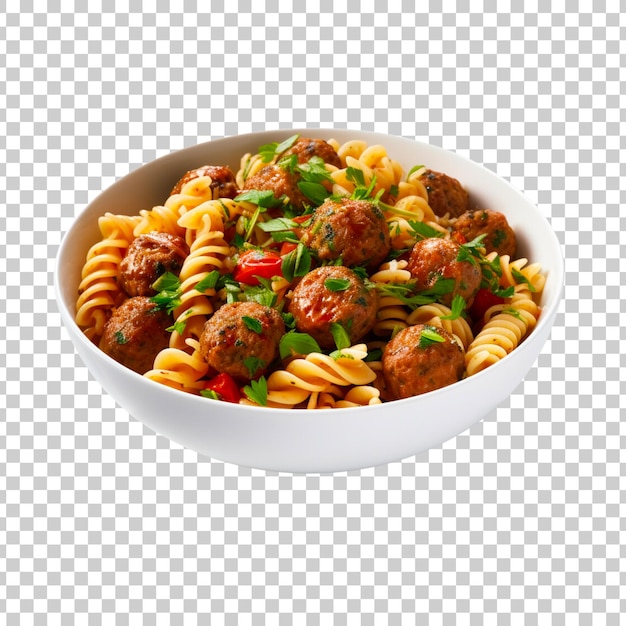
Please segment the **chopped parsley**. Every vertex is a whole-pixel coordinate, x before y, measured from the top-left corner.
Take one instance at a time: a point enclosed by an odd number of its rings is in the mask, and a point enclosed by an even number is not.
[[[214,289],[217,287],[220,276],[219,270],[212,270],[196,284],[195,289],[200,292],[204,293],[206,291],[210,289]]]
[[[116,342],[120,345],[122,345],[126,344],[129,340],[124,335],[122,331],[116,331],[115,336]]]
[[[211,389],[202,389],[204,390],[200,390],[200,395],[206,398],[216,400],[221,400],[221,397],[219,393]]]
[[[322,204],[331,194],[321,183],[305,181],[304,180],[297,183],[299,189],[314,205],[318,206]]]
[[[149,299],[155,304],[155,310],[165,310],[171,314],[181,303],[182,292],[180,279],[174,274],[170,272],[166,272],[159,277],[151,286],[158,293]]]
[[[329,278],[324,281],[324,286],[329,290],[333,292],[339,292],[347,290],[349,288],[351,283],[350,280],[341,278]]]
[[[267,406],[267,400],[268,392],[267,381],[263,375],[257,380],[251,380],[249,385],[244,386],[243,390],[248,399],[257,404],[263,406]]]
[[[283,276],[286,280],[291,281],[296,277],[303,277],[311,270],[311,257],[310,253],[304,244],[298,242],[298,246],[293,250],[283,257],[281,268]]]
[[[423,329],[420,334],[419,344],[419,348],[423,349],[428,347],[436,343],[441,343],[445,342],[445,338],[439,334],[435,326],[426,325]]]
[[[284,152],[294,145],[300,136],[296,134],[279,143],[275,142],[269,143],[262,146],[258,149],[258,152],[261,156],[264,163],[269,163],[276,157],[280,156]]]
[[[416,165],[411,168],[408,173],[406,177],[408,181],[414,173],[424,168],[426,166],[419,164],[421,165]]]
[[[265,361],[254,356],[244,358],[243,362],[248,370],[251,377],[254,377],[258,371],[263,369],[266,365]]]
[[[298,223],[293,220],[285,217],[279,217],[272,219],[265,222],[259,222],[258,226],[262,231],[267,232],[272,232],[285,231],[293,229],[298,227]]]
[[[530,292],[536,292],[536,288],[532,285],[531,281],[518,270],[511,266],[511,274],[518,284],[526,284]]]
[[[464,298],[458,294],[456,294],[453,299],[451,305],[451,313],[445,316],[441,316],[441,319],[445,320],[449,320],[453,321],[460,317],[466,308],[467,304]]]
[[[307,354],[321,352],[321,348],[315,339],[310,335],[306,333],[301,333],[292,331],[285,334],[281,339],[279,345],[279,351],[282,359],[296,355],[305,355]]]
[[[257,334],[262,334],[263,328],[261,321],[256,318],[250,316],[242,315],[242,320],[247,328]]]
[[[413,310],[420,306],[438,301],[441,296],[451,293],[454,290],[455,282],[453,278],[442,278],[440,277],[432,288],[416,293],[415,292],[415,283],[411,282],[401,284],[387,283],[380,283],[376,286],[381,296],[385,296],[394,297]]]
[[[330,331],[334,339],[337,350],[341,350],[350,347],[351,341],[347,331],[341,323],[333,322],[330,326]]]
[[[444,233],[438,230],[426,223],[415,220],[407,220],[410,228],[410,234],[417,240],[439,237],[443,237]]]
[[[184,331],[186,324],[186,320],[180,321],[182,320],[178,320],[174,324],[167,328],[165,329],[169,332],[175,332],[180,335],[182,335]]]
[[[248,190],[235,197],[235,201],[240,202],[244,201],[249,202],[263,208],[270,208],[277,207],[285,202],[282,198],[276,198],[272,190]]]

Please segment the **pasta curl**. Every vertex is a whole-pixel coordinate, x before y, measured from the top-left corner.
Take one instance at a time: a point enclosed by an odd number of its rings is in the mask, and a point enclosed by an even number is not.
[[[320,353],[312,353],[303,358],[298,358],[291,361],[284,370],[278,370],[272,373],[267,380],[268,390],[268,402],[276,405],[293,407],[303,402],[313,394],[332,393],[333,387],[344,387],[358,385],[366,385],[376,379],[376,374],[363,360],[367,355],[367,348],[363,343],[340,351],[340,355],[336,358]]]
[[[191,393],[196,393],[205,387],[205,383],[202,379],[208,371],[208,366],[200,354],[198,341],[187,340],[187,343],[192,350],[191,354],[177,348],[167,348],[161,351],[155,359],[153,369],[145,373],[145,377],[175,389]]]
[[[114,215],[108,212],[98,220],[102,239],[91,247],[86,256],[86,261],[83,267],[79,287],[79,295],[76,305],[76,323],[83,328],[85,335],[95,343],[100,338],[111,310],[125,297],[117,281],[118,268],[126,250],[134,238],[133,230],[140,218],[135,216]]]
[[[467,348],[465,357],[466,363],[466,375],[471,376],[496,363],[514,350],[534,327],[538,320],[540,309],[533,299],[530,291],[522,285],[518,285],[514,295],[507,304],[494,305],[485,312],[485,324]]]
[[[441,327],[456,338],[459,344],[466,350],[473,340],[473,334],[470,326],[466,320],[460,316],[454,319],[443,319],[452,315],[451,309],[439,302],[420,306],[410,313],[406,319],[407,325],[424,324]]]

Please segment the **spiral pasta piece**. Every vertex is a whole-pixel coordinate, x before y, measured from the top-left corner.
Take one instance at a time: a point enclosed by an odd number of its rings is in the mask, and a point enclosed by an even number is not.
[[[79,287],[79,296],[76,303],[76,323],[81,327],[88,338],[95,342],[100,338],[111,310],[123,299],[124,295],[117,281],[118,269],[125,252],[133,239],[133,229],[140,217],[106,214],[99,219],[99,228],[103,238],[89,249],[82,271]]]
[[[460,316],[455,319],[442,319],[449,316],[453,313],[450,308],[440,303],[432,303],[417,307],[414,311],[410,313],[406,319],[407,325],[424,324],[441,327],[456,338],[459,344],[466,350],[473,340],[473,334],[471,328],[466,320]]]
[[[205,383],[201,380],[206,374],[208,370],[208,365],[201,356],[199,350],[199,342],[192,340],[186,342],[193,351],[190,355],[183,350],[176,348],[166,348],[160,351],[154,362],[153,368],[144,374],[145,377],[175,389],[191,393],[196,393],[205,387]]]
[[[362,406],[381,404],[380,391],[374,386],[363,385],[350,389],[341,400],[338,400],[335,404],[335,408],[340,408]]]
[[[348,167],[361,171],[366,185],[374,182],[374,188],[373,195],[381,191],[387,193],[393,188],[397,188],[401,181],[403,170],[400,164],[389,157],[385,147],[381,145],[368,146],[366,142],[358,141],[353,141],[342,144],[337,151],[344,167],[331,171],[330,175],[333,181],[333,193],[337,195],[349,195],[355,190],[355,184],[349,177]]]
[[[213,198],[214,192],[211,186],[212,180],[208,175],[189,180],[182,188],[180,193],[169,196],[163,205],[156,206],[149,210],[140,211],[141,220],[134,230],[135,236],[152,232],[167,232],[182,237],[185,233],[184,227],[178,223],[179,218],[189,210]]]
[[[243,190],[245,183],[245,181],[256,174],[264,167],[270,163],[264,161],[260,154],[255,154],[247,153],[240,159],[240,166],[235,177],[238,188]]]
[[[376,322],[373,329],[374,334],[378,336],[389,336],[401,329],[408,326],[407,319],[410,312],[400,299],[390,296],[382,296],[379,300],[379,305]],[[411,274],[406,268],[408,264],[406,260],[392,260],[381,265],[379,269],[369,278],[375,285],[396,284],[405,284],[411,280]]]
[[[491,263],[498,259],[502,274],[500,280],[501,286],[506,287],[515,286],[520,284],[520,278],[515,277],[516,273],[532,292],[535,298],[538,297],[544,288],[546,277],[541,271],[541,265],[538,263],[529,264],[527,258],[520,258],[512,261],[508,255],[498,256],[496,252],[491,252],[484,257]]]
[[[224,264],[224,260],[229,256],[230,248],[224,238],[224,233],[220,230],[213,230],[212,216],[208,212],[199,218],[204,225],[198,228],[189,253],[184,262],[179,276],[181,287],[180,305],[175,308],[173,312],[175,320],[174,329],[170,338],[170,347],[183,349],[187,338],[192,337],[196,339],[200,337],[205,322],[214,311],[214,307],[210,299],[215,293],[215,289],[208,289],[202,293],[195,287],[213,270],[221,270]]]
[[[467,348],[465,356],[466,368],[466,375],[471,376],[496,363],[514,350],[536,324],[539,314],[539,308],[533,300],[530,291],[523,286],[517,286],[517,291],[508,304],[496,305],[487,310],[485,314],[486,323]]]
[[[278,370],[272,373],[267,380],[268,392],[268,403],[283,406],[295,406],[303,402],[313,394],[329,393],[333,386],[344,387],[356,385],[366,385],[374,380],[376,375],[363,360],[367,355],[367,348],[363,343],[343,350],[338,358],[319,353],[312,353],[303,358],[297,358],[290,362],[284,370]]]

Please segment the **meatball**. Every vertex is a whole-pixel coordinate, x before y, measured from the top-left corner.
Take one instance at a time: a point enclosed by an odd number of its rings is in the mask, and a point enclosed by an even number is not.
[[[439,301],[449,307],[455,295],[462,296],[469,308],[480,286],[482,274],[477,262],[470,256],[459,255],[462,246],[451,240],[439,238],[428,238],[418,241],[413,247],[408,262],[407,269],[415,280],[417,292],[434,288],[440,279],[453,279],[453,285],[451,290],[441,295]]]
[[[269,165],[264,167],[255,174],[247,179],[244,184],[244,190],[271,190],[276,198],[281,198],[283,195],[287,197],[289,202],[295,209],[300,210],[311,203],[298,187],[300,176],[296,173],[290,171],[277,165]]]
[[[373,289],[367,288],[363,280],[352,270],[343,266],[324,266],[315,269],[304,276],[294,289],[289,311],[294,317],[297,330],[311,335],[321,347],[331,349],[336,346],[331,330],[332,323],[341,324],[346,331],[352,344],[356,343],[372,329],[376,321],[378,306],[378,293]]]
[[[138,296],[127,299],[115,309],[105,326],[99,346],[104,352],[123,365],[140,374],[144,373],[152,369],[155,358],[161,350],[168,347],[170,334],[166,329],[172,325],[172,319],[166,312],[157,308],[150,298],[143,296]]]
[[[383,372],[388,400],[396,400],[418,395],[455,383],[463,377],[465,367],[463,350],[454,337],[442,328],[422,324],[418,324],[403,329],[394,336],[385,347],[382,358]]]
[[[447,213],[451,217],[456,217],[469,210],[469,195],[457,179],[450,177],[443,173],[430,170],[426,170],[419,178],[425,187],[428,193],[428,202],[430,207],[437,216],[444,217]]]
[[[341,160],[334,148],[324,140],[319,139],[304,138],[300,137],[293,146],[284,152],[282,156],[288,156],[293,154],[297,155],[298,163],[302,164],[307,162],[314,156],[320,157],[323,161],[332,165],[338,168],[342,167]]]
[[[236,181],[235,176],[230,168],[226,166],[205,165],[199,168],[186,172],[184,176],[178,181],[170,193],[172,195],[180,193],[185,184],[192,180],[202,177],[209,176],[212,180],[210,187],[212,188],[214,198],[235,198],[239,193]]]
[[[506,218],[502,213],[491,210],[470,210],[459,217],[452,226],[453,233],[459,233],[467,241],[471,241],[481,235],[485,235],[482,241],[487,253],[494,251],[501,255],[507,255],[513,259],[516,253],[516,237]]]
[[[226,303],[216,311],[205,324],[200,339],[200,349],[203,359],[216,371],[226,373],[239,380],[248,380],[255,379],[267,372],[272,362],[277,358],[279,342],[286,330],[282,317],[275,309],[253,302]]]
[[[154,295],[155,291],[152,286],[159,276],[167,272],[178,275],[185,259],[189,253],[189,248],[186,243],[181,237],[166,233],[155,232],[141,235],[133,240],[119,266],[118,280],[121,287],[130,296],[149,296]]]
[[[378,207],[366,200],[354,200],[343,198],[339,200],[327,199],[315,212],[309,226],[303,234],[301,240],[306,246],[310,248],[321,261],[332,261],[340,259],[344,265],[351,267],[364,265],[370,270],[375,270],[385,259],[391,250],[391,242],[389,228],[384,216]]]

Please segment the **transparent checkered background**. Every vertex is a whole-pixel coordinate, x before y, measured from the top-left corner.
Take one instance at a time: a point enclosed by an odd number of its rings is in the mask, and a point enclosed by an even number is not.
[[[68,3],[12,2],[0,17],[0,243],[5,254],[0,261],[0,406],[0,622],[10,624],[130,623],[273,624],[618,624],[626,612],[623,387],[624,332],[619,321],[625,302],[620,293],[626,251],[623,216],[626,119],[624,112],[625,20],[614,2],[536,2],[360,2],[342,0],[307,2],[250,1],[180,2],[106,2]],[[147,431],[106,395],[77,358],[59,319],[52,286],[55,256],[62,236],[79,210],[107,186],[136,167],[170,151],[214,138],[264,129],[305,125],[347,127],[414,137],[452,149],[496,171],[526,193],[551,220],[566,254],[566,295],[550,340],[526,380],[502,407],[439,449],[377,469],[326,476],[295,476],[244,469],[201,457]]]

